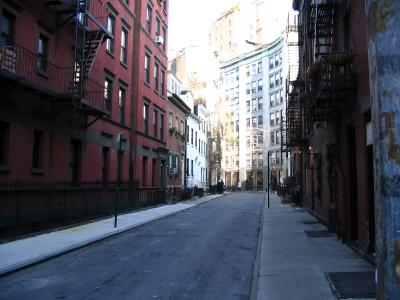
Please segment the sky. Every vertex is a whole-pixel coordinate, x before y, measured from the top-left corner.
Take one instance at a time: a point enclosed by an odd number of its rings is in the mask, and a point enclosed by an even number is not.
[[[222,11],[237,1],[233,0],[169,0],[169,26],[168,30],[169,34],[168,40],[169,46],[169,58],[174,57],[176,52],[185,47],[190,46],[207,45],[208,41],[209,29],[213,21],[219,17]],[[275,16],[281,14],[285,15],[293,0],[266,0],[268,12]]]

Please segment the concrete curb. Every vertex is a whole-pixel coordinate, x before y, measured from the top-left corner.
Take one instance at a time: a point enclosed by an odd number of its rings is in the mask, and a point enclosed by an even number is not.
[[[169,213],[155,217],[154,219],[147,220],[134,225],[115,230],[115,231],[101,235],[91,238],[79,243],[74,244],[64,248],[57,251],[50,252],[32,259],[29,259],[19,263],[0,269],[0,278],[5,276],[27,268],[49,260],[85,247],[90,245],[101,241],[119,234],[133,229],[138,228],[146,224],[169,217],[186,210],[200,205],[212,200],[222,197],[224,195],[218,195],[218,196],[208,199],[196,204],[191,204],[194,206],[189,206],[178,211]],[[191,203],[185,203],[189,205]]]

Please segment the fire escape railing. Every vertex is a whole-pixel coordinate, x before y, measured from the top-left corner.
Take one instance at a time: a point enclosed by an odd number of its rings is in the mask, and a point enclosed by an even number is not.
[[[15,43],[10,42],[0,37],[0,75],[3,79],[13,81],[37,91],[52,96],[54,100],[63,100],[67,101],[73,97],[73,91],[71,83],[71,79],[74,71],[72,67],[60,67],[47,60],[45,60],[37,54]],[[82,100],[83,105],[99,112],[105,111],[104,102],[104,87],[88,77],[87,77],[84,88],[86,92]]]
[[[341,53],[320,56],[318,62],[311,66],[309,74],[311,78],[310,91],[310,99],[309,103],[310,107],[310,116],[313,121],[328,121],[334,114],[338,103],[351,96],[357,86],[356,83],[355,67],[351,55],[345,60],[339,61]]]
[[[95,84],[88,76],[93,65],[94,60],[102,43],[109,38],[113,38],[107,29],[107,21],[109,14],[109,8],[100,0],[42,0],[42,3],[56,12],[60,20],[58,26],[60,27],[72,23],[75,27],[75,55],[73,69],[70,80],[71,84],[71,94],[73,102],[79,111],[83,103],[89,99],[93,99],[94,92],[91,90],[86,90],[88,86],[94,87]],[[95,94],[99,94],[97,91]]]

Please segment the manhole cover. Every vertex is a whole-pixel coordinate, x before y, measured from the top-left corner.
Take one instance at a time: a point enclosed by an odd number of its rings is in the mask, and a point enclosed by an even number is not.
[[[333,290],[337,297],[341,299],[346,299],[375,298],[376,294],[375,290],[376,288],[374,271],[365,271],[361,272],[333,272],[325,274],[327,279],[330,283]]]
[[[327,230],[304,230],[305,234],[309,237],[330,237],[332,234]]]

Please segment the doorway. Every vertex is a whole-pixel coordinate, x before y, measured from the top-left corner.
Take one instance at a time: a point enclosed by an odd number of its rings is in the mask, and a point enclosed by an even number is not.
[[[347,130],[348,157],[349,161],[348,168],[348,221],[349,227],[347,233],[348,237],[350,241],[358,241],[358,206],[357,199],[358,201],[357,188],[357,167],[356,163],[357,159],[356,152],[356,140],[355,127],[354,125],[350,125]]]

